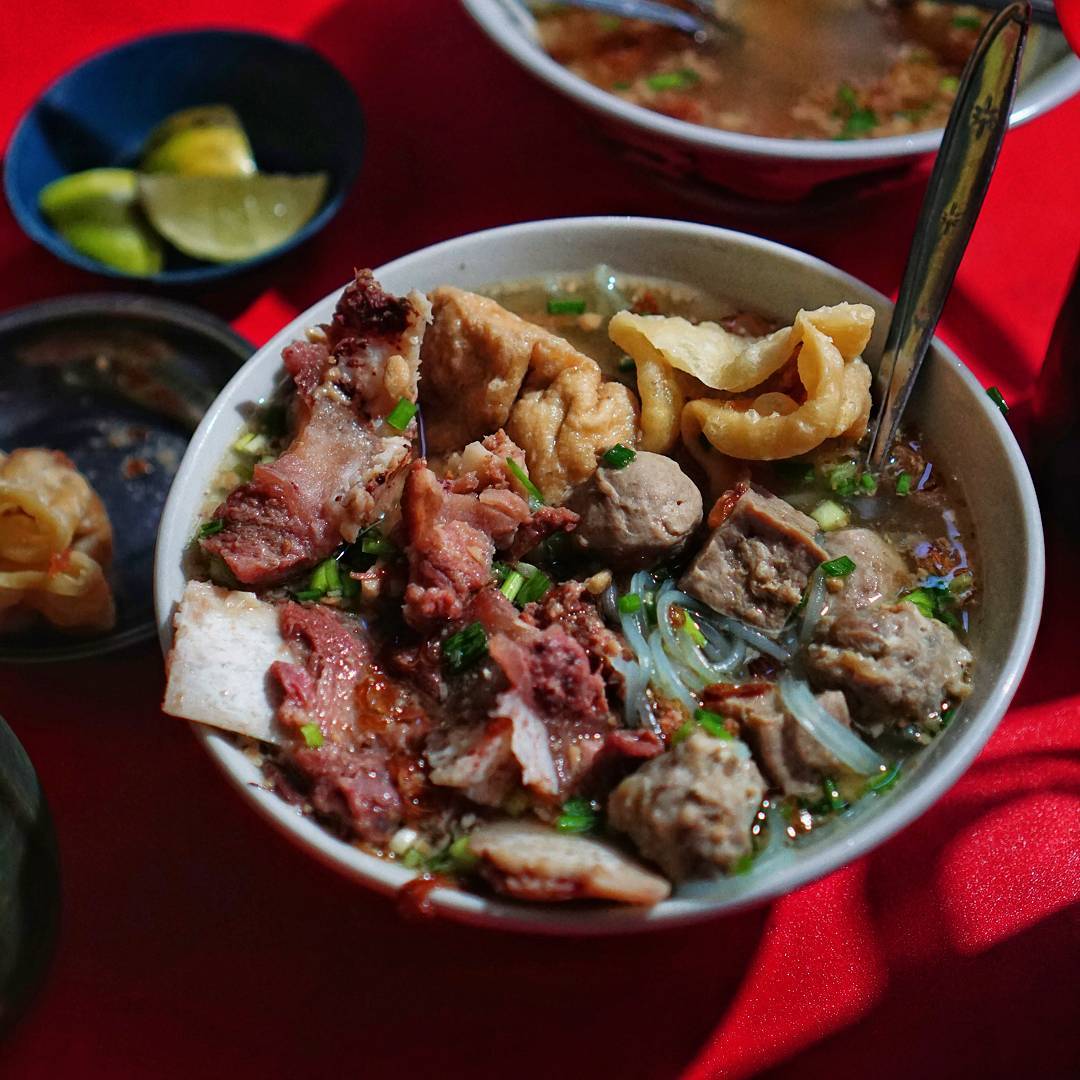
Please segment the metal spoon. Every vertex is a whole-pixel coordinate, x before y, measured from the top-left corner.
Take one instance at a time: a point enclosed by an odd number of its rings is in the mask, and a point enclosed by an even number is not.
[[[873,472],[880,470],[890,448],[982,204],[1007,127],[1030,18],[1029,2],[1011,3],[988,23],[965,67],[924,198],[879,369],[878,384],[883,390],[881,407],[872,431],[866,466]]]

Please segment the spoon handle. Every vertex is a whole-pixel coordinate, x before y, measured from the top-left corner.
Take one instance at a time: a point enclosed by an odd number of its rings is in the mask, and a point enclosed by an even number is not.
[[[870,471],[879,471],[886,458],[983,201],[1008,122],[1029,22],[1030,6],[1026,1],[1007,5],[987,24],[964,70],[920,212],[880,366],[877,385],[883,389],[882,404],[873,431],[866,461]]]

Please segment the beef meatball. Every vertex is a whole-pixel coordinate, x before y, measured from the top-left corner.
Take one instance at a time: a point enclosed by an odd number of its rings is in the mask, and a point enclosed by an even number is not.
[[[693,482],[670,457],[640,450],[631,462],[621,469],[600,467],[590,479],[576,489],[567,505],[581,517],[572,539],[580,549],[597,555],[617,567],[627,569],[645,567],[681,550],[701,522],[703,511],[701,494]]]

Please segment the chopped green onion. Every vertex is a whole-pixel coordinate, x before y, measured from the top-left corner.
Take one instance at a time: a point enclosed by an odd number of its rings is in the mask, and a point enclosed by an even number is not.
[[[805,462],[793,461],[777,461],[772,463],[773,468],[782,481],[789,485],[798,486],[808,485],[814,482],[816,475],[814,466]]]
[[[898,496],[907,496],[911,491],[913,479],[911,475],[906,472],[901,472],[897,478],[895,491]]]
[[[847,808],[847,803],[842,797],[834,781],[827,776],[823,778],[823,786],[826,800],[830,809],[837,812]]]
[[[846,555],[842,555],[834,559],[823,563],[820,566],[822,573],[829,577],[844,577],[855,571],[856,565],[852,559]]]
[[[636,363],[630,356],[623,356],[618,363],[618,370],[625,373],[637,370],[636,369]]]
[[[719,714],[704,708],[697,708],[694,713],[694,721],[710,735],[714,737],[732,741],[733,737],[727,728],[724,718]]]
[[[580,315],[586,312],[586,303],[584,299],[566,298],[548,298],[547,303],[547,313],[554,315]]]
[[[386,418],[386,423],[396,430],[403,431],[410,423],[418,410],[417,404],[402,396]]]
[[[962,630],[962,625],[954,611],[955,601],[947,587],[925,585],[902,595],[899,600],[911,602],[925,617],[939,620],[955,631]]]
[[[701,648],[705,646],[706,640],[704,635],[698,625],[689,612],[684,610],[683,612],[684,616],[683,628],[694,644]]]
[[[212,536],[222,531],[225,527],[225,520],[220,518],[215,518],[201,525],[197,531],[197,538],[201,540]]]
[[[986,390],[987,394],[998,408],[1003,415],[1007,415],[1009,411],[1009,407],[999,388],[993,385]]]
[[[428,872],[435,873],[466,874],[478,863],[479,857],[472,852],[467,835],[462,835],[456,839],[443,850],[423,861],[424,867]]]
[[[681,69],[673,72],[661,73],[646,78],[646,82],[650,89],[657,91],[677,90],[688,88],[701,80],[698,73],[690,69]]]
[[[753,852],[747,852],[739,858],[733,866],[731,873],[734,875],[746,875],[752,868],[755,856]]]
[[[878,120],[876,113],[870,108],[860,108],[853,111],[845,121],[844,126],[840,134],[834,137],[837,140],[848,140],[867,133],[877,126]]]
[[[644,595],[645,611],[646,617],[649,623],[656,625],[657,619],[656,594],[656,590],[646,590]]]
[[[530,509],[535,509],[539,506],[544,505],[544,498],[538,487],[533,483],[523,468],[512,457],[506,457],[506,464],[512,476],[522,485],[529,497]]]
[[[670,739],[671,745],[677,745],[690,737],[697,729],[697,724],[693,721],[686,721],[673,733]]]
[[[509,600],[512,601],[518,596],[520,590],[526,579],[518,570],[512,570],[508,574],[499,591]]]
[[[868,792],[874,792],[879,793],[886,790],[892,786],[900,776],[902,764],[898,761],[891,768],[868,780],[865,787]]]
[[[949,75],[942,78],[939,83],[939,89],[945,92],[955,92],[959,86],[959,78],[954,75]]]
[[[827,471],[827,480],[831,490],[841,496],[851,496],[855,494],[858,477],[858,465],[856,461],[852,460],[838,465]]]
[[[604,466],[615,469],[623,469],[636,458],[636,452],[618,442],[601,456],[601,462]]]
[[[858,105],[857,96],[853,87],[845,83],[839,86],[837,92],[837,98],[840,106],[844,106],[851,110],[855,110]]]
[[[551,579],[541,571],[537,571],[526,579],[517,594],[516,601],[518,606],[523,607],[529,603],[539,601],[547,592],[551,585]]]
[[[474,622],[462,630],[450,636],[444,641],[442,652],[444,666],[449,673],[456,674],[467,669],[488,653],[487,634],[481,623]]]
[[[974,580],[973,575],[969,572],[964,572],[953,577],[948,585],[950,592],[954,595],[962,594],[968,591],[972,587]]]
[[[252,456],[258,456],[268,447],[267,437],[261,433],[249,431],[236,440],[232,447],[234,451]]]
[[[632,614],[640,610],[642,603],[641,597],[635,593],[627,593],[620,597],[617,604],[618,609],[621,613]]]
[[[300,725],[300,731],[308,748],[316,749],[322,746],[324,742],[324,737],[321,730],[317,724],[311,723]]]
[[[952,18],[952,27],[960,29],[970,29],[979,30],[982,26],[982,21],[978,16],[958,14]]]
[[[319,564],[312,573],[309,586],[310,590],[325,594],[330,592],[341,591],[341,579],[336,559],[330,558]]]
[[[863,489],[869,494],[875,494],[877,490],[878,484],[876,479],[870,472],[865,472],[860,476],[859,481]]]
[[[366,555],[385,556],[394,555],[397,551],[396,546],[389,540],[385,538],[375,529],[370,529],[363,537],[360,543],[361,551]]]
[[[421,851],[415,847],[410,847],[402,857],[401,861],[404,866],[409,869],[420,869],[424,867],[427,860]]]
[[[318,589],[308,589],[299,591],[293,594],[295,599],[303,602],[320,600],[325,595],[323,591]]]
[[[850,520],[848,512],[833,500],[824,500],[812,511],[810,515],[824,532],[833,531],[847,526]]]
[[[563,806],[562,811],[556,821],[556,827],[561,831],[575,833],[581,833],[591,831],[597,826],[598,816],[590,801],[580,797],[575,797],[568,800]]]

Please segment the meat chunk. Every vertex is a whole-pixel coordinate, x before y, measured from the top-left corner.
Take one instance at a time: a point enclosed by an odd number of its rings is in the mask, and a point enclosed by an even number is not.
[[[740,858],[752,851],[751,825],[765,792],[764,780],[742,744],[717,738],[700,731],[649,762],[621,782],[608,800],[608,823],[629,835],[642,855],[659,865],[671,879],[678,881],[730,871]]]
[[[807,671],[815,687],[842,689],[853,704],[857,718],[866,723],[895,721],[898,726],[923,722],[939,713],[946,702],[963,700],[971,691],[967,675],[972,656],[945,624],[923,615],[912,603],[904,602],[846,612],[826,622],[819,628],[818,637],[806,650]]]
[[[842,775],[848,770],[816,740],[812,738],[787,710],[774,686],[762,683],[760,693],[753,696],[738,694],[709,696],[708,707],[737,722],[742,737],[749,744],[771,787],[779,789],[786,795],[813,797],[821,794],[823,777]],[[819,694],[818,699],[824,708],[847,727],[852,722],[842,692],[833,690]]]
[[[504,426],[530,367],[537,369],[547,382],[563,369],[592,361],[563,339],[511,313],[494,300],[450,286],[440,286],[430,294],[434,321],[426,336],[421,354],[424,374],[424,411],[426,436],[431,453],[451,452]]]
[[[369,271],[361,271],[343,293],[330,324],[321,328],[316,340],[293,343],[283,353],[284,363],[296,386],[293,442],[276,461],[255,466],[251,481],[236,488],[214,514],[225,528],[200,542],[206,552],[220,556],[240,583],[268,586],[329,556],[343,540],[354,541],[360,529],[372,520],[384,495],[398,493],[394,483],[407,465],[411,453],[413,424],[405,434],[388,426],[384,419],[402,396],[415,401],[420,341],[430,312],[426,300],[417,292],[406,298],[391,297],[380,288]]]
[[[573,529],[578,517],[565,508],[543,507],[531,510],[524,498],[509,489],[509,478],[504,474],[499,487],[492,482],[482,488],[474,473],[441,482],[421,460],[413,464],[406,480],[401,506],[408,539],[409,577],[404,606],[406,621],[421,631],[461,619],[471,598],[492,580],[492,559],[497,550],[513,559],[555,531]]]
[[[864,528],[848,528],[828,534],[823,542],[831,559],[846,555],[855,563],[855,569],[848,576],[829,578],[829,587],[832,594],[829,600],[829,615],[836,615],[842,612],[862,609],[882,599],[891,602],[904,590],[913,586],[914,579],[901,554],[879,534]]]
[[[721,497],[708,518],[714,531],[682,577],[679,587],[720,613],[772,632],[780,629],[802,596],[812,572],[829,554],[814,541],[815,521],[764,490],[741,484]]]
[[[567,505],[579,515],[580,521],[574,535],[574,544],[582,550],[596,554],[612,565],[627,569],[645,567],[682,550],[701,522],[703,509],[700,491],[673,459],[665,455],[638,451],[634,459],[622,469],[601,467],[573,493]]]
[[[267,742],[281,743],[285,736],[276,719],[278,701],[267,673],[275,662],[299,660],[299,654],[280,632],[277,607],[247,592],[226,590],[203,582],[188,582],[175,617],[173,645],[166,660],[167,682],[162,709],[170,715],[206,724]]]
[[[670,884],[662,878],[648,871],[607,843],[578,835],[569,835],[535,822],[523,821],[501,821],[479,825],[469,836],[470,850],[481,859],[479,870],[497,891],[526,901],[564,901],[585,898],[612,900],[630,904],[653,905],[670,895]]]

